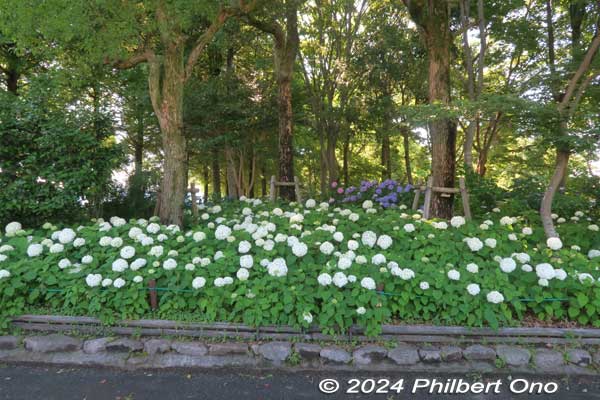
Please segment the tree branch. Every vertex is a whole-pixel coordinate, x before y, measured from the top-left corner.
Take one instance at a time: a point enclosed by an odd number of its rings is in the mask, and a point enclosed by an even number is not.
[[[154,57],[154,52],[148,49],[144,49],[144,51],[136,53],[129,58],[124,60],[122,59],[110,60],[107,56],[104,60],[104,64],[109,64],[118,69],[129,69],[134,67],[142,63],[150,61],[148,60]]]
[[[199,57],[204,49],[230,17],[241,15],[247,15],[256,6],[256,0],[252,0],[251,2],[246,4],[245,0],[240,0],[238,7],[222,7],[219,11],[216,18],[208,28],[197,40],[187,59],[185,70],[184,80],[188,80],[191,75],[194,67]]]
[[[559,112],[563,112],[569,104],[574,93],[578,82],[584,74],[586,74],[589,69],[595,55],[600,47],[600,33],[597,32],[592,41],[586,53],[577,70],[569,81],[564,95],[558,106]]]

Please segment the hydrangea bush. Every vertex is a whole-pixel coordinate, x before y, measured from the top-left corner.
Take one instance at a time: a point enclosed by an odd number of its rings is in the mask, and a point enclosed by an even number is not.
[[[45,308],[45,312],[97,316],[110,324],[119,319],[147,317],[239,322],[255,326],[270,324],[290,325],[305,328],[316,324],[326,333],[342,332],[354,323],[364,327],[369,335],[377,335],[383,322],[418,322],[480,326],[516,325],[527,315],[542,320],[570,320],[582,325],[600,326],[600,235],[597,221],[589,219],[587,209],[570,216],[555,216],[561,237],[545,240],[541,227],[529,225],[523,217],[503,215],[500,209],[491,210],[483,221],[466,222],[460,215],[448,221],[424,221],[419,213],[407,212],[406,207],[387,209],[377,206],[372,200],[336,205],[309,200],[304,204],[275,204],[249,199],[200,208],[200,224],[182,232],[178,226],[163,226],[154,219],[126,220],[116,217],[75,227],[60,227],[48,223],[38,229],[30,229],[15,221],[5,226],[0,239],[0,298],[2,302],[1,322],[5,327],[10,316]],[[152,313],[148,303],[148,282],[155,279],[161,306]]]
[[[410,184],[404,185],[392,179],[387,179],[382,182],[372,181],[362,181],[359,186],[351,186],[344,188],[335,181],[331,185],[332,192],[330,203],[334,202],[343,203],[361,203],[368,199],[384,208],[388,208],[400,205],[404,203],[409,203],[414,195],[411,191],[414,187]]]

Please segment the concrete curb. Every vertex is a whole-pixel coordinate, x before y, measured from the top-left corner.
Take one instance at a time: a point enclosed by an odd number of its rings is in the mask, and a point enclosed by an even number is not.
[[[230,367],[235,368],[311,370],[390,372],[396,371],[465,373],[469,372],[488,373],[510,372],[579,375],[597,375],[600,367],[600,351],[591,348],[535,347],[504,345],[437,346],[429,344],[418,345],[398,343],[386,347],[375,344],[352,346],[319,345],[314,343],[294,343],[287,341],[246,343],[234,341],[214,343],[199,341],[184,341],[162,338],[96,337],[85,340],[61,334],[24,336],[0,336],[0,362],[11,363],[35,363],[80,366],[99,366],[129,369],[208,368]]]

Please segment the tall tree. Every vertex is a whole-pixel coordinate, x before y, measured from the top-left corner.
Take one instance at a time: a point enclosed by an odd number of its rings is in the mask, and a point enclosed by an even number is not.
[[[449,11],[449,4],[445,1],[421,0],[403,0],[412,19],[418,27],[426,47],[428,56],[428,80],[429,104],[450,105],[450,68],[452,57],[451,50],[453,42],[453,37],[450,30]],[[432,168],[433,185],[441,187],[453,187],[455,180],[456,125],[454,121],[447,117],[438,117],[429,123],[432,151]],[[448,218],[452,217],[453,197],[445,197],[436,192],[432,198],[432,216],[442,218]]]
[[[38,26],[44,38],[52,41],[67,50],[76,49],[87,56],[87,62],[105,63],[119,69],[128,69],[143,63],[148,63],[148,87],[153,108],[160,126],[164,156],[163,176],[161,186],[158,213],[163,223],[181,225],[183,221],[183,205],[187,182],[187,164],[186,141],[183,130],[183,89],[206,46],[230,17],[249,11],[252,5],[240,0],[232,6],[219,5],[219,1],[207,0],[197,4],[182,0],[151,0],[140,4],[128,2],[76,2],[64,0],[50,0],[41,4],[34,0],[18,1],[8,0],[6,6],[15,10],[21,17],[18,23],[27,26]],[[35,31],[35,37],[15,23],[14,30],[24,36],[29,35],[32,44],[40,34]],[[22,24],[26,20],[31,24]]]
[[[591,69],[600,47],[600,6],[595,7],[597,12],[594,35],[586,51],[581,60],[574,59],[570,60],[576,67],[573,73],[569,74],[565,87],[561,90],[558,86],[561,77],[557,76],[555,44],[555,39],[553,27],[553,7],[552,0],[546,0],[546,14],[548,57],[548,68],[550,72],[550,88],[560,120],[554,140],[556,151],[555,167],[541,202],[540,213],[546,237],[558,237],[551,215],[553,199],[559,187],[566,177],[568,169],[568,162],[573,149],[572,138],[569,134],[569,123],[577,109],[581,99],[592,80],[599,75],[600,71]],[[579,52],[579,39],[583,20],[581,8],[571,6],[569,9],[571,25],[571,37],[572,55],[577,56]],[[571,5],[579,1],[572,0]]]
[[[264,7],[262,13],[254,15],[247,14],[247,20],[251,25],[272,36],[274,41],[273,52],[275,76],[278,88],[278,107],[279,127],[278,131],[279,143],[278,149],[279,157],[279,181],[293,182],[294,178],[293,116],[292,101],[292,82],[294,67],[299,45],[298,20],[298,10],[299,0],[283,0],[281,15],[274,15]],[[281,196],[289,200],[293,200],[295,196],[293,186],[282,186],[280,192]],[[273,4],[264,3],[269,9],[273,9]]]

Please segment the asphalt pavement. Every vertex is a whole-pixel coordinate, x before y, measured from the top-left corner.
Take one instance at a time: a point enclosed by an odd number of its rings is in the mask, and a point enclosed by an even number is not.
[[[475,399],[565,399],[600,399],[600,376],[567,376],[505,375],[402,373],[400,368],[397,373],[296,372],[278,370],[266,371],[224,369],[207,370],[127,371],[103,368],[80,368],[48,366],[14,365],[3,364],[0,368],[0,399],[21,400],[103,400],[107,399],[124,400],[167,400],[190,399],[225,400],[252,399]],[[337,387],[333,379],[340,385],[334,394],[325,394],[319,388],[320,382],[324,391],[332,391]],[[529,391],[542,393],[530,396]]]

